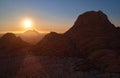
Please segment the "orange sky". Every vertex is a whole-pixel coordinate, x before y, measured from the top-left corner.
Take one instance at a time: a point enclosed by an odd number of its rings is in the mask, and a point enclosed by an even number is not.
[[[40,32],[47,32],[54,31],[60,33],[62,33],[66,31],[72,26],[79,15],[87,11],[95,10],[96,11],[101,10],[106,14],[107,14],[111,22],[117,26],[120,26],[120,9],[117,7],[120,7],[119,2],[118,0],[111,1],[97,0],[93,1],[87,0],[51,0],[0,0],[0,32],[23,32],[27,30],[29,30],[29,28],[25,28],[23,24],[24,20],[27,19],[31,20],[32,24],[32,29],[35,29],[39,31]]]

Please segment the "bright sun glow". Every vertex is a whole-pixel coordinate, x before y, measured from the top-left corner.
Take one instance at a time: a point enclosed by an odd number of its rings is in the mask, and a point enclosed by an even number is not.
[[[29,20],[25,20],[24,23],[24,27],[27,28],[31,28],[32,26],[32,22]]]

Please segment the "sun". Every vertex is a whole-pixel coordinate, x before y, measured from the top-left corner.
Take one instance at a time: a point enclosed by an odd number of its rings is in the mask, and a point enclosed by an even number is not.
[[[32,26],[32,22],[29,20],[25,20],[24,23],[24,28],[31,28]]]

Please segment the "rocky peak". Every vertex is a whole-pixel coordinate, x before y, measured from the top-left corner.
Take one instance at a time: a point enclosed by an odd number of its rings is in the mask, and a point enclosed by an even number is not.
[[[89,71],[87,70],[92,70],[96,69],[109,72],[120,72],[120,67],[118,64],[120,60],[119,59],[120,55],[118,55],[120,51],[120,35],[116,35],[119,34],[120,28],[116,28],[108,19],[106,15],[101,11],[89,11],[79,16],[74,24],[72,28],[71,28],[65,33],[60,35],[56,34],[58,33],[52,32],[44,37],[38,44],[33,47],[32,51],[37,55],[39,54],[39,55],[43,54],[44,55],[52,55],[57,56],[55,55],[70,56],[74,56],[83,57],[84,61],[79,63],[81,64],[76,65],[78,69],[78,65],[80,68],[80,70],[84,70]]]
[[[22,34],[29,35],[40,35],[40,33],[38,31],[34,30],[30,30],[26,31]]]
[[[53,37],[59,35],[59,34],[55,32],[51,32],[47,35],[45,36],[52,36]]]
[[[9,39],[7,40],[11,39],[15,39],[16,37],[16,35],[12,33],[7,33],[0,38],[2,39]]]
[[[0,53],[1,51],[4,52],[8,51],[6,52],[16,51],[16,48],[18,50],[19,48],[19,50],[23,48],[30,47],[30,44],[29,44],[21,39],[21,38],[16,36],[15,34],[11,33],[7,33],[1,37],[0,40]]]
[[[109,21],[107,15],[106,15],[101,11],[89,11],[84,13],[80,15],[79,15],[72,28],[67,31],[67,33],[70,33],[68,32],[73,33],[77,31],[81,31],[85,32],[86,30],[89,31],[87,30],[94,31],[95,29],[95,33],[97,31],[103,31],[104,33],[104,29],[106,31],[111,31],[112,29],[112,32],[114,28],[115,29],[114,25]]]
[[[87,24],[92,25],[99,25],[104,24],[102,25],[111,24],[109,21],[107,16],[101,11],[95,12],[97,11],[89,11],[85,13],[84,13],[78,17],[74,25],[89,25]]]

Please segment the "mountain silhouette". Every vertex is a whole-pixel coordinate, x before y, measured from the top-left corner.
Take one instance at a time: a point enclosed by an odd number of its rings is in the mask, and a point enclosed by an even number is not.
[[[75,50],[74,46],[73,48],[74,44],[73,46],[71,42],[68,38],[64,37],[62,36],[64,35],[53,32],[50,32],[52,33],[47,34],[41,41],[34,46],[34,48],[32,48],[32,51],[34,51],[36,55],[37,52],[39,56],[39,54],[44,55],[49,55],[53,56],[54,55],[56,56],[63,55],[61,56],[65,55],[70,56],[70,52],[76,51]]]
[[[114,26],[108,19],[107,15],[105,14],[101,11],[88,11],[78,16],[78,17],[74,24],[69,30],[62,34],[57,34],[59,33],[52,32],[48,34],[39,42],[30,50],[34,51],[32,52],[38,55],[42,55],[61,56],[72,56],[83,57],[84,59],[83,61],[78,63],[75,68],[77,70],[87,70],[98,69],[102,71],[113,72],[120,72],[120,33],[120,28]]]
[[[0,39],[0,52],[7,52],[21,50],[19,49],[25,48],[30,46],[31,45],[21,39],[20,37],[16,37],[16,35],[12,33],[7,33],[3,35]]]
[[[44,36],[45,35],[38,32],[35,30],[29,30],[27,31],[26,31],[19,36],[25,41],[29,43],[34,44],[38,43]]]
[[[119,41],[118,34],[120,34],[115,31],[117,31],[115,26],[109,21],[107,17],[104,13],[100,11],[97,12],[93,11],[89,11],[91,12],[87,12],[79,16],[74,24],[72,28],[71,28],[65,33],[63,34],[68,37],[73,41],[74,41],[75,44],[79,51],[80,52],[86,55],[87,54],[91,53],[91,51],[94,51],[96,49],[109,48],[113,49],[113,48],[115,49],[120,47],[119,44],[120,42]]]

